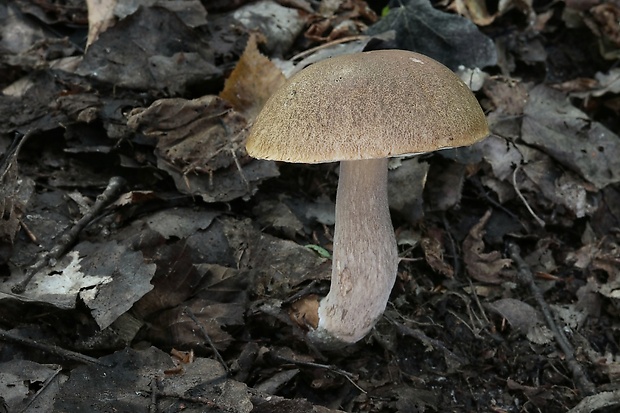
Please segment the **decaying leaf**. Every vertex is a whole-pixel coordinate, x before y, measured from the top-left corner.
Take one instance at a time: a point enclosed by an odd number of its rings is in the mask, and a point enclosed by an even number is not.
[[[485,160],[490,164],[493,170],[493,175],[499,179],[510,182],[514,169],[522,163],[524,159],[523,155],[518,146],[507,140],[498,136],[492,135],[475,145],[482,151]]]
[[[590,119],[585,113],[574,107],[563,93],[543,85],[539,85],[530,91],[530,97],[524,111],[525,115],[523,122],[522,139],[527,143],[541,149],[559,162],[577,173],[600,189],[610,184],[620,182],[620,137],[601,124]]]
[[[422,238],[420,245],[423,249],[426,262],[433,270],[450,278],[454,276],[454,270],[451,265],[450,265],[444,261],[442,244],[440,240],[441,236],[441,231],[435,228],[434,231],[428,231],[432,232],[431,236]]]
[[[85,241],[77,245],[74,249],[50,268],[44,268],[35,275],[20,298],[25,301],[45,303],[63,309],[75,309],[78,296],[91,311],[93,317],[101,329],[106,328],[143,296],[154,287],[149,283],[155,272],[155,264],[145,264],[142,252],[132,251],[114,241],[96,244]],[[3,285],[4,292],[0,292],[0,298],[9,298],[14,296],[9,292],[12,285]]]
[[[167,239],[174,237],[183,239],[187,238],[198,231],[207,229],[219,214],[219,212],[212,211],[198,210],[187,208],[171,208],[163,211],[159,211],[149,216],[145,221],[149,228],[157,232]]]
[[[491,216],[491,212],[489,209],[483,216],[477,224],[473,226],[463,243],[463,257],[468,274],[473,278],[479,281],[491,283],[500,283],[504,281],[501,275],[502,270],[510,265],[512,261],[506,258],[501,258],[501,252],[495,251],[484,253],[485,245],[483,239],[485,233],[484,228],[486,224]]]
[[[106,1],[96,0],[87,0],[88,16],[88,35],[86,44],[87,48],[91,44],[98,38],[99,34],[106,30],[114,24],[114,9],[117,3],[117,0],[110,0]]]
[[[527,150],[526,155],[527,163],[521,168],[525,174],[536,186],[536,190],[541,192],[546,198],[555,204],[564,206],[573,213],[576,217],[581,218],[594,212],[597,206],[593,199],[588,193],[589,190],[593,192],[592,185],[582,179],[574,173],[558,167],[556,163],[547,155],[537,150]]]
[[[493,103],[497,111],[508,116],[518,116],[522,115],[528,99],[528,91],[531,85],[527,85],[514,79],[498,77],[494,77],[486,80],[484,84],[484,92]]]
[[[224,88],[219,96],[230,103],[239,112],[244,114],[246,118],[250,120],[254,119],[266,101],[271,95],[285,80],[284,75],[269,59],[259,52],[257,45],[257,35],[251,34],[245,50],[234,69],[225,82]]]
[[[34,181],[28,177],[20,177],[17,162],[17,154],[12,151],[6,153],[3,162],[0,163],[0,218],[0,257],[0,264],[4,264],[9,258],[14,239],[20,227],[20,220],[26,211],[34,190]]]
[[[584,20],[589,28],[601,38],[599,38],[601,53],[606,59],[617,59],[620,55],[620,29],[618,26],[618,21],[620,17],[620,8],[615,2],[608,2],[594,6],[590,10],[590,16]]]
[[[373,35],[395,29],[398,46],[403,49],[415,51],[429,56],[442,63],[453,70],[462,65],[466,67],[479,67],[494,66],[497,62],[496,49],[491,39],[481,33],[471,21],[463,17],[443,12],[434,8],[428,0],[401,0],[398,7],[392,8],[386,16],[370,27],[367,33]]]
[[[455,0],[447,7],[461,15],[469,18],[474,23],[479,26],[485,26],[490,24],[495,20],[496,16],[489,13],[485,1],[479,0]]]
[[[508,298],[504,298],[489,304],[490,308],[507,320],[514,329],[522,334],[526,335],[529,340],[537,344],[544,344],[548,343],[552,340],[553,336],[551,332],[544,323],[539,313],[535,308],[524,302],[516,299]]]
[[[431,165],[428,176],[428,181],[425,186],[424,191],[427,202],[426,209],[434,211],[445,211],[457,205],[461,201],[463,184],[464,184],[466,171],[466,165],[454,162],[448,163],[439,163]]]
[[[173,96],[186,92],[221,76],[221,69],[214,65],[214,53],[197,31],[193,31],[182,22],[173,12],[160,7],[140,8],[135,12],[100,34],[97,40],[90,45],[76,71],[80,75],[90,77],[120,87],[144,90],[164,90]],[[153,27],[165,27],[165,30],[153,30]]]
[[[233,340],[232,336],[221,327],[238,327],[244,324],[244,316],[246,304],[244,301],[225,303],[215,303],[202,298],[195,298],[178,307],[162,312],[150,320],[155,327],[150,328],[147,334],[148,339],[166,346],[172,346],[176,348],[211,351],[209,340],[220,351],[226,350]]]
[[[230,245],[237,253],[240,258],[238,264],[242,270],[249,271],[254,292],[259,295],[268,295],[284,297],[290,294],[293,287],[312,277],[324,260],[311,250],[291,241],[281,239],[260,232],[246,222],[235,220],[225,219],[225,232]],[[326,278],[327,274],[320,273],[321,278]]]
[[[253,209],[253,213],[257,216],[257,220],[261,227],[271,227],[278,231],[281,231],[288,239],[294,239],[296,234],[303,232],[304,225],[291,210],[289,206],[280,200],[274,199],[268,199],[263,201],[262,201]]]
[[[235,10],[233,14],[234,19],[243,26],[250,32],[260,32],[265,38],[265,46],[271,54],[282,56],[288,52],[297,36],[302,30],[307,21],[308,15],[297,10],[280,4],[278,2],[262,0],[257,2],[252,2]]]
[[[392,389],[391,392],[396,401],[391,404],[396,408],[398,412],[403,412],[422,413],[427,412],[427,408],[431,408],[433,412],[437,410],[438,396],[435,392],[424,389],[418,389],[401,385]]]
[[[57,376],[56,380],[51,381],[45,391],[38,395],[34,401],[27,410],[32,412],[39,411],[43,412],[48,410],[60,388],[68,378],[63,374],[57,375],[61,368],[53,368],[53,366],[43,365],[32,361],[15,359],[0,364],[0,387],[2,391],[1,397],[9,409],[4,412],[14,412],[23,411],[24,407],[27,406],[28,399],[32,397],[32,389],[41,386],[53,377]],[[0,403],[0,410],[2,410],[2,403]]]
[[[198,0],[177,0],[173,1],[167,0],[140,0],[138,1],[121,1],[114,5],[114,15],[120,19],[123,19],[137,11],[141,7],[153,7],[164,8],[175,14],[183,23],[192,28],[201,26],[207,24],[207,11],[204,5]]]
[[[243,144],[247,133],[245,117],[230,108],[229,104],[217,96],[209,95],[194,100],[176,99],[164,99],[156,101],[148,108],[133,109],[128,118],[128,126],[155,141],[159,167],[167,172],[173,177],[178,190],[184,193],[201,196],[206,202],[225,202],[251,193],[262,179],[277,176],[277,170],[273,162],[258,161],[247,158]]]
[[[321,43],[332,42],[339,39],[358,35],[366,29],[367,25],[377,21],[377,16],[364,0],[349,0],[347,1],[325,1],[321,2],[318,15],[312,16],[311,23],[305,32],[304,37],[312,41]]]

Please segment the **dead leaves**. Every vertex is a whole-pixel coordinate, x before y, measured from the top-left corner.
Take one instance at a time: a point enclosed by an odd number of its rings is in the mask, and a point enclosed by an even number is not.
[[[529,99],[524,111],[525,116],[523,122],[522,138],[526,143],[541,149],[563,165],[579,174],[600,189],[610,184],[620,182],[620,137],[601,124],[588,118],[586,114],[574,107],[562,93],[544,86],[537,86],[529,93]]]
[[[511,259],[502,258],[501,252],[497,251],[485,252],[485,244],[483,240],[485,226],[491,216],[491,211],[487,211],[477,224],[472,227],[467,237],[463,242],[463,256],[468,274],[473,278],[479,281],[496,284],[503,281],[501,276],[502,270],[511,264]]]
[[[281,71],[265,56],[258,51],[256,35],[251,35],[249,39],[245,50],[234,69],[226,80],[224,87],[219,96],[228,102],[238,111],[245,114],[247,119],[253,120],[267,100],[280,85],[284,83],[285,79]]]
[[[118,87],[143,90],[164,90],[173,95],[185,93],[216,78],[221,76],[221,69],[215,65],[214,51],[208,45],[204,36],[199,36],[181,21],[173,12],[163,8],[152,7],[139,9],[99,35],[98,40],[90,45],[78,67],[76,73]],[[165,27],[167,30],[152,30],[153,27]],[[114,50],[114,54],[110,55],[109,50]]]
[[[491,39],[482,34],[472,22],[460,16],[443,12],[432,7],[430,2],[423,0],[401,0],[399,6],[390,9],[389,13],[368,29],[367,34],[376,34],[395,29],[399,47],[408,50],[414,50],[429,56],[441,62],[455,71],[460,65],[467,67],[479,67],[492,66],[497,63],[497,56],[495,48]]]
[[[2,222],[0,225],[0,264],[5,264],[10,257],[13,243],[16,235],[21,226],[21,218],[27,210],[30,199],[34,191],[34,181],[27,177],[20,177],[17,159],[17,151],[19,146],[19,142],[26,138],[22,136],[21,138],[16,138],[11,147],[7,148],[5,154],[0,163],[0,217],[2,217]]]
[[[107,328],[120,316],[130,309],[134,303],[153,288],[150,282],[155,272],[155,265],[145,263],[141,252],[131,251],[115,242],[111,241],[103,244],[94,244],[87,242],[80,243],[68,254],[54,265],[37,273],[24,292],[22,299],[33,302],[44,303],[62,309],[75,309],[79,298],[89,309],[94,319],[102,330]],[[0,300],[12,299],[13,295],[10,290],[13,284],[5,283],[0,292]]]
[[[249,125],[267,99],[284,79],[282,73],[265,57],[257,50],[257,37],[253,35],[249,40],[246,48],[235,69],[230,75],[220,96],[208,95],[193,100],[179,99],[163,99],[155,101],[149,108],[134,108],[128,116],[127,125],[154,143],[159,167],[172,176],[179,192],[201,196],[205,202],[224,202],[249,195],[256,191],[257,184],[262,180],[279,175],[273,162],[258,161],[248,158],[244,147]]]
[[[227,102],[215,96],[208,95],[194,100],[176,99],[165,99],[156,101],[148,108],[136,108],[129,114],[128,121],[129,126],[155,142],[158,166],[172,176],[179,192],[200,196],[207,202],[217,202],[228,201],[251,193],[256,190],[256,184],[262,180],[277,175],[277,170],[273,163],[248,159],[243,145],[247,134],[246,118],[233,110]]]

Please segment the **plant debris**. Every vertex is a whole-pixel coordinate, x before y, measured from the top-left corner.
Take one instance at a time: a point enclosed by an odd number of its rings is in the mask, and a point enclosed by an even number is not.
[[[620,94],[618,4],[571,0],[559,2],[453,0],[365,1],[361,0],[163,1],[18,1],[0,3],[0,336],[0,412],[146,411],[187,412],[563,412],[618,411],[620,403]],[[338,170],[335,164],[308,165],[256,160],[247,155],[244,142],[261,107],[284,80],[308,65],[339,54],[397,47],[427,54],[454,70],[474,92],[486,114],[492,135],[469,148],[390,160],[389,199],[399,250],[399,273],[385,314],[365,340],[337,352],[318,350],[305,336],[315,322],[318,302],[329,290]]]

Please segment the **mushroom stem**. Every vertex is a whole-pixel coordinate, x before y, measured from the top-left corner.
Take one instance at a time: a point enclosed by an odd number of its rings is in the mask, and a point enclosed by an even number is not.
[[[388,206],[387,183],[387,158],[364,160],[342,161],[340,165],[340,174],[336,202],[336,217],[334,239],[331,285],[329,293],[320,303],[318,312],[319,318],[318,328],[312,333],[313,340],[328,346],[356,342],[363,338],[373,327],[384,311],[397,274],[398,260],[397,246]]]

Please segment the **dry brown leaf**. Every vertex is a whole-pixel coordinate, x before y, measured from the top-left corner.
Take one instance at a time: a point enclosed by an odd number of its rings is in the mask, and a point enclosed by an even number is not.
[[[485,245],[483,239],[485,233],[484,228],[486,224],[491,216],[491,212],[489,209],[484,215],[477,224],[473,226],[463,243],[463,252],[465,265],[468,273],[471,277],[479,281],[491,283],[502,283],[504,280],[501,276],[502,269],[507,267],[513,262],[509,259],[501,258],[501,253],[497,251],[493,251],[488,253],[484,253]]]
[[[208,348],[207,341],[204,333],[206,333],[213,344],[218,350],[225,350],[233,340],[232,336],[221,328],[225,326],[238,326],[243,324],[245,303],[214,303],[201,298],[196,298],[179,307],[164,311],[153,319],[151,324],[158,327],[150,330],[148,334],[149,338],[168,345],[186,349],[193,348]],[[194,319],[187,315],[190,311]]]
[[[525,107],[521,135],[521,139],[529,145],[539,149],[553,158],[566,169],[571,170],[600,189],[612,184],[620,182],[620,140],[618,135],[601,123],[590,119],[588,115],[574,106],[567,96],[561,92],[550,88],[545,85],[539,85],[530,90],[528,101]]]
[[[497,15],[491,15],[488,11],[485,0],[454,0],[447,8],[455,11],[459,14],[469,18],[473,23],[479,26],[485,26],[491,24],[495,19]]]
[[[443,258],[443,246],[439,240],[439,236],[430,236],[432,237],[426,237],[421,240],[420,244],[424,252],[426,262],[433,270],[448,277],[452,278],[454,275],[453,267],[446,263]],[[438,235],[439,231],[435,231]]]
[[[88,20],[89,26],[86,47],[90,46],[98,38],[99,34],[103,32],[113,25],[115,21],[114,10],[118,0],[87,0],[88,16]]]
[[[251,194],[256,188],[257,181],[278,175],[274,162],[255,161],[247,158],[243,143],[247,133],[247,123],[244,116],[231,108],[227,102],[216,96],[208,95],[194,100],[176,99],[166,99],[156,100],[149,108],[139,108],[132,110],[128,117],[128,126],[155,141],[159,168],[169,173],[174,180],[178,190],[184,193],[201,196],[205,202],[224,202]]]
[[[509,298],[504,298],[489,304],[489,308],[500,315],[507,320],[514,330],[523,334],[532,342],[539,344],[545,344],[550,342],[553,336],[551,332],[544,323],[539,311],[530,305],[520,300]]]
[[[230,103],[236,110],[244,114],[248,120],[254,119],[266,101],[285,80],[284,75],[268,58],[260,53],[257,46],[258,37],[255,33],[249,37],[246,48],[233,71],[225,82],[224,88],[219,96]]]
[[[608,40],[617,47],[620,47],[620,27],[617,22],[620,18],[620,7],[612,2],[596,5],[590,11],[590,12],[598,24],[600,29],[601,33],[605,35]]]
[[[485,93],[493,103],[498,110],[508,115],[522,115],[527,101],[529,87],[521,82],[513,79],[501,77],[491,77],[485,83],[483,89]]]

